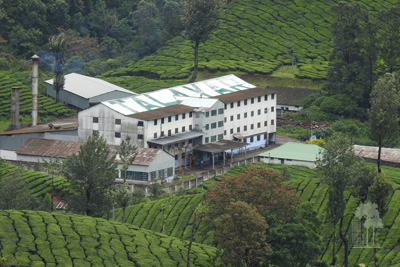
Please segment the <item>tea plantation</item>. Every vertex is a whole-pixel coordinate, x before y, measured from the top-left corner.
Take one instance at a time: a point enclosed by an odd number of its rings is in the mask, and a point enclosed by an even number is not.
[[[135,266],[139,267],[156,266],[181,266],[186,265],[187,246],[188,242],[164,235],[145,230],[132,225],[118,223],[96,218],[77,215],[29,211],[0,211],[0,253],[5,262],[0,262],[1,266],[108,266]],[[209,246],[194,243],[192,247],[191,266],[212,266],[211,260],[215,255],[216,249]]]
[[[20,119],[23,125],[31,123],[32,105],[32,94],[31,89],[11,77],[5,72],[0,72],[0,117],[2,120],[0,123],[0,131],[6,130],[10,122],[11,96],[11,87],[16,86],[20,87],[19,95],[20,113]],[[56,103],[54,99],[43,96],[39,94],[38,99],[38,117],[40,121],[47,121],[62,117],[66,117],[76,115],[76,111],[67,107],[67,106],[61,103]]]
[[[331,7],[337,4],[339,0],[324,1],[320,0],[297,0],[293,1],[277,0],[262,0],[258,1],[236,0],[230,2],[227,6],[219,28],[205,44],[201,44],[199,50],[199,69],[211,72],[242,72],[250,74],[256,74],[269,75],[280,66],[296,64],[298,68],[297,77],[317,80],[325,78],[330,54],[332,48],[331,39],[330,24],[333,18]],[[191,43],[181,36],[169,41],[154,54],[146,57],[139,61],[131,63],[124,67],[103,74],[102,77],[123,85],[134,80],[131,76],[141,76],[152,79],[170,80],[177,79],[186,79],[190,76],[193,65],[193,48]],[[397,0],[384,0],[380,1],[364,0],[360,2],[367,10],[373,14],[391,6]],[[110,78],[119,76],[118,80]],[[136,89],[133,84],[131,89]]]
[[[189,239],[194,210],[204,197],[204,193],[174,197],[169,200],[165,199],[132,206],[127,209],[126,222],[141,227],[161,233],[162,225],[162,211],[165,207],[165,228],[164,233],[174,237],[178,237],[184,239]],[[333,232],[332,225],[326,219],[325,213],[327,186],[320,181],[316,176],[315,171],[304,167],[288,166],[290,174],[290,183],[304,201],[312,203],[315,210],[318,211],[320,217],[324,222],[323,227],[321,232],[324,249],[320,259],[330,263],[332,256],[332,242]],[[400,216],[399,212],[400,200],[400,173],[399,169],[391,167],[383,166],[383,171],[389,176],[393,183],[395,190],[390,199],[388,206],[388,210],[383,219],[384,228],[377,231],[376,243],[379,248],[377,252],[379,266],[398,266],[400,263],[400,257],[397,252],[398,245],[398,239],[400,235]],[[350,264],[358,263],[373,264],[373,249],[369,248],[351,248],[349,258]],[[347,203],[344,228],[348,237],[351,238],[351,224],[354,218],[354,212],[359,204],[358,199],[352,197],[348,191],[346,195]],[[205,244],[211,244],[212,240],[212,232],[204,233],[199,230],[195,237],[197,242],[202,242]],[[339,260],[343,258],[343,249],[339,236],[337,239],[337,248]],[[265,166],[281,173],[286,166],[271,164]],[[245,167],[238,167],[225,175],[234,175],[244,171]],[[372,240],[372,233],[370,233],[369,240]],[[120,212],[118,218],[120,218]]]

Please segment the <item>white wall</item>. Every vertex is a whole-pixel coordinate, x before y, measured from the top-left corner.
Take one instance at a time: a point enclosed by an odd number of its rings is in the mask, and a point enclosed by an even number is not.
[[[283,159],[284,161],[283,165],[284,164],[287,165],[291,165],[307,167],[311,169],[315,168],[316,166],[315,162],[304,161],[294,160]],[[260,161],[267,163],[282,164],[281,159],[276,158],[262,157],[261,156]]]

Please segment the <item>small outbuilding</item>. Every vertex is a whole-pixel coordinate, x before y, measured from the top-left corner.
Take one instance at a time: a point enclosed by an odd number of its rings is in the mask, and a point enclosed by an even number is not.
[[[285,164],[288,165],[304,166],[310,168],[316,168],[316,162],[320,155],[325,149],[321,147],[316,145],[302,143],[288,142],[276,148],[266,152],[259,154],[260,161],[267,163]]]
[[[128,90],[100,79],[75,73],[65,75],[65,82],[64,89],[59,92],[59,100],[67,103],[80,109],[85,109],[100,102],[110,100],[132,96],[137,95],[137,94]],[[46,85],[46,92],[48,96],[55,98],[56,94],[53,84],[53,79],[45,81]]]

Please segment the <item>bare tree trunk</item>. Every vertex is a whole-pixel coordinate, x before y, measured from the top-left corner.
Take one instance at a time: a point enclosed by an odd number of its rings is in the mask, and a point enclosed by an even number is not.
[[[112,221],[116,220],[115,219],[115,206],[116,205],[112,204]]]
[[[189,83],[191,83],[195,81],[197,77],[198,65],[198,55],[199,41],[195,41],[195,47],[194,54],[195,62],[194,66],[193,75],[189,81]]]
[[[124,223],[125,219],[126,207],[122,207],[122,223]]]
[[[378,160],[377,158],[378,164],[378,173],[381,173],[381,155],[382,143],[381,138],[379,138],[378,145]]]
[[[348,246],[348,241],[346,237],[343,233],[343,225],[344,217],[343,215],[340,219],[339,232],[340,238],[342,239],[344,246],[344,266],[347,267],[348,267]]]

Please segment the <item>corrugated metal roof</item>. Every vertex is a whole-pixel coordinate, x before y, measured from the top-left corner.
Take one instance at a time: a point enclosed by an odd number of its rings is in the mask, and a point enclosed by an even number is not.
[[[266,157],[283,159],[287,159],[304,161],[315,162],[319,156],[320,152],[324,150],[322,147],[315,145],[311,144],[288,142],[279,147],[263,153],[259,154],[259,156]]]
[[[0,135],[11,135],[15,134],[36,133],[47,132],[66,131],[70,131],[77,130],[78,128],[78,118],[79,117],[75,116],[73,117],[67,118],[55,121],[49,122],[45,124],[40,124],[33,127],[28,127],[0,133]]]
[[[119,91],[131,94],[136,96],[136,93],[123,88],[100,79],[79,74],[75,73],[72,73],[65,75],[65,81],[64,90],[80,96],[87,99],[104,94],[115,91]],[[53,78],[45,81],[48,84],[53,85]]]
[[[182,100],[177,98],[184,97],[193,97],[202,98],[200,97],[208,98],[214,96],[245,90],[256,87],[248,83],[233,75],[227,75],[221,77],[184,85],[174,87],[141,94],[137,96],[106,101],[101,103],[122,114],[127,115],[148,111],[178,104],[180,104]]]
[[[171,106],[165,107],[158,109],[144,112],[130,115],[128,116],[131,117],[143,120],[152,120],[162,118],[164,118],[168,116],[173,116],[179,114],[187,113],[193,111],[194,109],[195,108],[188,106],[179,104]]]
[[[263,96],[269,94],[275,93],[278,92],[274,89],[270,88],[265,88],[255,87],[257,88],[253,88],[243,91],[239,91],[226,94],[212,97],[218,99],[224,103],[230,103],[241,100],[248,99],[255,97]]]
[[[150,140],[147,142],[160,145],[164,145],[173,144],[179,142],[185,141],[191,139],[202,136],[204,134],[201,132],[189,131],[191,132],[188,132],[177,134],[171,136],[167,136],[152,140]]]
[[[213,106],[218,100],[217,99],[203,98],[196,98],[190,97],[182,100],[181,104],[186,105],[191,107],[200,108],[209,108]]]
[[[378,156],[378,147],[368,146],[354,145],[354,150],[356,154],[364,158],[370,159],[377,160]],[[390,148],[382,148],[381,155],[381,160],[389,162],[400,163],[400,149]]]
[[[163,151],[159,149],[147,148],[138,148],[138,154],[132,164],[135,165],[142,165],[147,166],[151,164],[154,160],[154,159]]]
[[[220,140],[220,141],[209,143],[195,147],[194,150],[195,150],[212,153],[219,153],[227,150],[240,148],[248,145],[248,143],[243,142],[239,142],[231,140]]]

